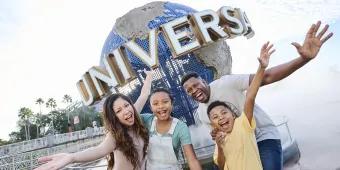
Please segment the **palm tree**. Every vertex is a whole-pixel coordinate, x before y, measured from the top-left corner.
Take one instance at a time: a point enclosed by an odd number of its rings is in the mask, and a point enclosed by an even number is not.
[[[39,138],[39,133],[40,135],[39,130],[39,129],[41,125],[41,118],[42,114],[40,113],[35,113],[37,114],[33,115],[33,122],[35,123],[36,127],[36,135],[37,133],[36,138]]]
[[[67,103],[65,104],[69,103],[72,103],[72,99],[70,95],[65,94],[63,97],[63,103]]]
[[[56,100],[52,98],[49,98],[46,103],[46,107],[51,109],[52,112],[54,108],[55,109],[57,106]]]
[[[69,115],[70,109],[69,107],[72,102],[72,99],[70,95],[65,94],[63,97],[63,103],[68,104],[67,109],[68,107],[67,113],[67,117],[68,123],[70,123],[69,119]]]
[[[35,119],[37,134],[37,139],[39,136],[39,130],[41,123],[40,124],[40,119],[42,112],[42,107],[41,107],[44,102],[45,101],[41,98],[38,98],[35,102],[35,104],[38,104],[40,109],[40,112],[35,115]]]
[[[38,113],[42,114],[42,111],[41,106],[44,102],[45,101],[41,98],[38,98],[35,102],[35,104],[38,104],[40,108],[40,112]]]
[[[51,109],[51,111],[49,112],[51,112],[57,107],[56,100],[52,98],[49,98],[46,103],[46,107]],[[54,126],[53,121],[54,121],[52,116],[52,128],[54,131]]]
[[[29,119],[33,114],[32,110],[28,108],[24,107],[23,107],[19,109],[19,118],[25,122],[25,130],[26,140],[29,140],[30,139],[29,124]]]

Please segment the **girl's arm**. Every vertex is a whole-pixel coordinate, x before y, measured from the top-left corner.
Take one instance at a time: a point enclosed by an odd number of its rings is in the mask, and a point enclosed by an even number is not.
[[[62,153],[48,156],[42,157],[38,159],[39,163],[46,163],[35,169],[36,170],[55,170],[60,169],[72,163],[85,162],[93,161],[97,159],[101,158],[107,155],[113,151],[115,146],[114,138],[112,137],[111,133],[107,133],[105,138],[103,142],[98,145],[98,146],[87,149],[86,150],[74,153]]]
[[[186,158],[188,161],[189,168],[195,170],[201,170],[201,166],[199,162],[196,157],[192,144],[186,144],[188,145],[184,145],[183,148],[184,154]]]
[[[260,64],[258,69],[248,89],[246,94],[246,98],[245,102],[244,111],[248,119],[250,124],[251,124],[253,116],[253,112],[255,101],[256,96],[259,88],[261,85],[264,75],[265,68],[268,66],[270,55],[276,50],[272,50],[270,49],[274,46],[272,45],[273,44],[269,45],[269,42],[268,42],[262,46],[261,51],[260,58],[258,58]]]
[[[137,100],[134,104],[134,106],[136,109],[137,113],[140,113],[142,110],[150,94],[152,81],[153,79],[153,70],[149,71],[144,70],[146,77],[143,83],[143,86],[141,90],[141,93]]]

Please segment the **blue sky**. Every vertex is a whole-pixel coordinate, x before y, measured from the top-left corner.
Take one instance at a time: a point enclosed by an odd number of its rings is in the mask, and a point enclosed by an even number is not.
[[[19,107],[30,107],[34,111],[38,111],[38,107],[33,102],[40,97],[45,99],[53,97],[60,103],[63,94],[69,94],[76,100],[80,100],[75,84],[80,78],[83,73],[91,67],[99,64],[99,58],[102,46],[116,19],[135,7],[145,4],[151,1],[142,1],[124,0],[124,5],[119,6],[112,0],[89,1],[79,0],[33,0],[29,1],[19,0],[0,0],[0,75],[1,79],[0,88],[0,138],[8,140],[8,133],[15,130]],[[218,0],[214,3],[204,0],[179,1],[175,2],[190,6],[198,10],[212,9],[217,10],[222,6],[232,6],[241,8],[247,13],[256,33],[254,38],[248,40],[244,37],[240,37],[227,41],[230,46],[233,59],[233,73],[245,73],[254,72],[258,64],[256,58],[259,54],[259,49],[264,42],[269,40],[275,44],[276,51],[273,56],[270,65],[273,66],[290,60],[297,56],[295,48],[289,44],[293,41],[302,42],[304,36],[310,25],[319,19],[330,24],[330,30],[335,33],[334,37],[323,47],[317,59],[306,66],[285,80],[265,88],[268,94],[273,94],[275,90],[287,91],[287,95],[295,95],[294,90],[299,90],[306,85],[301,82],[309,82],[308,88],[310,93],[314,91],[322,91],[335,86],[326,85],[338,83],[340,68],[338,50],[340,42],[339,36],[340,24],[340,2],[333,0],[312,0],[268,1],[250,1],[242,0],[222,1]],[[340,100],[340,93],[334,88],[333,99]],[[321,82],[320,79],[327,79]]]

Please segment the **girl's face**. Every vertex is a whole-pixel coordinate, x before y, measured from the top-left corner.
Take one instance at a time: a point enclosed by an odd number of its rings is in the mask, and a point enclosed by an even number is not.
[[[164,92],[156,92],[155,94],[154,92],[150,98],[150,101],[151,109],[155,116],[160,120],[167,120],[170,118],[170,114],[172,111],[172,102],[170,97],[168,93]]]
[[[227,108],[225,106],[219,105],[221,106],[217,106],[212,109],[211,110],[209,114],[209,118],[213,127],[221,130],[227,133],[230,133],[233,129],[234,122],[235,118],[233,113]]]
[[[132,126],[134,123],[134,110],[132,105],[127,101],[121,98],[118,98],[113,104],[113,110],[121,124],[128,126]]]

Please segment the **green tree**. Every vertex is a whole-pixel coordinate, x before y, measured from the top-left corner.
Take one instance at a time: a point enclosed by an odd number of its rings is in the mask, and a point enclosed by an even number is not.
[[[72,103],[72,99],[70,95],[65,94],[63,97],[63,103],[70,104],[68,103]]]
[[[49,98],[46,103],[46,107],[49,108],[50,108],[50,113],[55,110],[55,109],[57,106],[56,100],[52,98]],[[51,124],[52,130],[54,133],[54,126],[53,122],[54,124],[53,118],[55,117],[51,116],[49,117],[52,119]]]
[[[38,119],[40,128],[41,127],[45,127],[50,124],[52,120],[51,119],[49,116],[50,115],[46,115],[43,114],[39,115]],[[44,133],[46,132],[42,132],[40,133]]]
[[[57,106],[56,100],[52,98],[49,98],[46,103],[46,108],[50,108],[51,110],[49,111],[53,111]]]
[[[67,122],[70,123],[69,116],[70,112],[69,114],[70,110],[70,107],[72,103],[72,99],[70,95],[65,94],[63,97],[63,98],[62,102],[66,104],[67,104],[66,110],[67,116]]]
[[[10,144],[10,142],[5,140],[0,139],[0,146]]]
[[[75,127],[76,130],[83,130],[87,127],[92,127],[92,122],[95,121],[96,121],[98,126],[101,126],[102,124],[101,115],[100,113],[96,111],[94,107],[90,107],[83,105],[73,109],[71,113],[72,117],[77,116],[79,117],[79,124],[76,124]]]
[[[13,133],[12,131],[9,135],[10,139],[9,141],[12,143],[13,143],[25,140],[25,136],[24,133],[20,133],[20,130],[19,132],[15,131]]]
[[[30,130],[29,132],[30,127],[29,129],[30,124],[29,119],[32,117],[33,113],[31,109],[24,107],[23,107],[19,109],[19,115],[18,115],[21,120],[24,121],[25,131],[26,140],[29,140],[30,138]]]
[[[40,116],[41,118],[42,112],[42,104],[44,104],[44,100],[42,98],[38,98],[35,102],[35,104],[38,104],[39,106],[40,112],[38,113],[34,116],[34,120],[36,125],[36,129],[37,139],[39,136],[39,129],[41,125]]]
[[[41,118],[40,118],[42,114],[41,113],[37,113],[33,115],[33,123],[35,124],[36,128],[37,139],[39,136],[39,129],[41,126]]]
[[[49,116],[52,121],[54,126],[54,130],[59,133],[66,133],[67,131],[67,126],[68,128],[67,123],[68,123],[67,121],[67,117],[65,113],[58,110],[55,110],[51,112],[50,111]]]
[[[38,98],[35,102],[35,104],[38,104],[40,108],[40,112],[38,113],[42,114],[42,107],[41,107],[43,103],[44,105],[44,100],[42,98]]]

